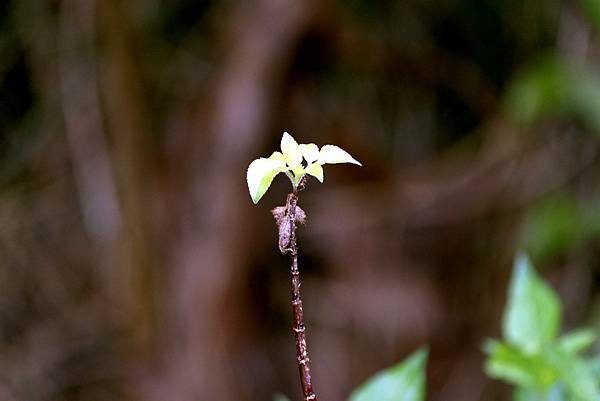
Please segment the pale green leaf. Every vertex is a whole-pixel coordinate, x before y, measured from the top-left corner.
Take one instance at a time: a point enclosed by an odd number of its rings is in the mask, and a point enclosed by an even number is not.
[[[294,187],[297,187],[304,176],[305,174],[305,170],[302,165],[298,165],[292,169],[292,173],[293,178],[292,182]]]
[[[565,385],[566,391],[570,396],[568,400],[577,401],[597,401],[599,392],[598,385],[594,377],[592,369],[584,360],[572,354],[549,348],[545,350],[544,356],[555,368],[559,373],[561,382]]]
[[[280,161],[264,158],[260,158],[253,161],[249,166],[247,172],[247,182],[250,195],[255,205],[259,201],[268,189],[272,182],[275,176],[285,168],[285,163]]]
[[[311,164],[319,158],[319,149],[317,145],[313,143],[309,143],[311,144],[300,144],[300,149],[307,163],[307,164]]]
[[[317,163],[314,163],[310,165],[305,169],[306,174],[312,175],[316,178],[322,183],[324,179],[323,173],[323,169],[321,165]]]
[[[281,150],[283,154],[284,158],[287,163],[289,167],[293,168],[301,164],[302,160],[302,153],[298,144],[292,136],[289,133],[285,132],[284,133],[281,140]]]
[[[513,400],[516,401],[544,401],[542,397],[536,392],[532,390],[522,387],[516,387],[513,393]]]
[[[516,387],[513,393],[513,401],[547,401],[544,393],[542,392],[536,391],[529,388],[523,387]]]
[[[560,385],[556,385],[548,390],[542,392],[533,390],[528,388],[518,387],[515,390],[513,394],[513,400],[516,401],[569,401],[564,393],[564,388]]]
[[[596,336],[592,329],[579,329],[568,333],[564,335],[559,339],[558,346],[560,350],[572,354],[576,354],[586,349],[594,343]]]
[[[526,255],[519,255],[516,260],[509,290],[509,297],[503,320],[503,331],[505,339],[511,344],[516,346],[525,352],[531,354],[539,351],[543,345],[554,340],[559,328],[561,317],[561,304],[556,294],[536,273]]]
[[[544,359],[541,354],[529,355],[516,348],[504,343],[493,340],[488,340],[485,345],[485,351],[490,355],[486,362],[485,369],[488,376],[506,381],[514,385],[532,388],[538,391],[544,391],[554,384],[558,378],[558,374],[553,366],[548,364]]]
[[[324,145],[321,149],[319,154],[318,163],[321,164],[354,163],[352,164],[363,165],[353,158],[349,153],[337,146],[333,145]]]
[[[600,383],[600,355],[596,355],[592,358],[587,360],[587,363],[591,370],[598,383]]]
[[[356,390],[351,395],[349,401],[421,401],[425,400],[425,374],[424,370],[427,356],[427,351],[424,349],[420,349],[403,362],[393,367],[383,371],[370,378]]]
[[[276,151],[274,152],[273,152],[269,158],[269,159],[282,162],[285,163],[285,159],[282,153],[277,151]]]
[[[297,185],[296,180],[291,170],[287,169],[284,172],[291,182],[293,187],[296,187]]]

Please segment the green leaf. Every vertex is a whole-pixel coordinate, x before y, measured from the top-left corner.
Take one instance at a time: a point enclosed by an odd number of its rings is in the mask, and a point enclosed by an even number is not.
[[[587,360],[587,363],[598,383],[599,382],[600,384],[600,355],[597,355],[592,358]]]
[[[302,153],[298,144],[291,135],[286,132],[285,131],[282,137],[280,146],[285,160],[290,168],[293,168],[301,164],[302,160]]]
[[[356,164],[362,166],[362,164],[356,160],[347,152],[337,146],[333,145],[324,145],[321,149],[319,155],[318,164],[327,164],[349,163]]]
[[[558,378],[558,374],[553,366],[548,364],[541,355],[529,355],[524,353],[520,350],[507,344],[493,340],[489,340],[485,345],[486,352],[490,355],[486,363],[485,370],[490,377],[503,380],[518,386],[534,389],[537,391],[544,391],[551,387],[555,383]]]
[[[516,258],[513,274],[509,289],[509,297],[503,320],[503,330],[504,338],[511,344],[519,348],[527,354],[532,354],[540,351],[543,345],[548,343],[555,339],[559,328],[561,316],[561,305],[557,296],[551,288],[541,280],[533,268],[527,256],[523,254]]]
[[[292,183],[295,189],[296,188],[297,188],[300,183],[301,179],[303,178],[306,173],[304,168],[301,164],[299,165],[298,165],[292,169],[293,176]]]
[[[516,401],[545,401],[538,395],[540,394],[530,389],[523,387],[516,387],[513,393],[513,400]]]
[[[247,172],[247,181],[249,192],[254,204],[258,203],[258,202],[266,192],[277,174],[285,169],[285,163],[275,160],[264,158],[260,158],[253,161],[249,166]]]
[[[531,390],[530,388],[520,387],[516,387],[513,393],[513,401],[547,401],[547,398],[541,393],[537,391]]]
[[[423,401],[425,398],[425,366],[427,355],[427,349],[420,349],[403,362],[393,367],[379,373],[369,379],[351,394],[349,401]]]
[[[306,174],[312,175],[316,178],[322,183],[324,179],[323,173],[323,169],[321,165],[317,163],[314,163],[310,165],[305,169]]]
[[[311,144],[300,144],[300,149],[305,160],[306,160],[307,164],[310,164],[317,160],[319,156],[319,149],[317,145],[313,143],[309,143]]]
[[[521,387],[516,388],[513,394],[513,400],[516,401],[573,401],[568,399],[567,400],[563,386],[559,385],[555,385],[547,391],[541,392]]]
[[[273,401],[290,401],[289,398],[284,395],[280,393],[275,393],[273,397]]]
[[[592,368],[582,359],[572,354],[567,353],[548,348],[545,352],[544,356],[555,368],[559,373],[561,382],[565,385],[567,393],[570,394],[569,400],[576,401],[598,401],[599,390],[593,374]]]
[[[504,380],[520,388],[515,394],[515,401],[558,400],[581,401],[597,401],[599,393],[595,376],[594,365],[575,355],[562,350],[554,344],[544,346],[540,353],[529,355],[514,347],[497,341],[487,341],[485,348],[490,355],[486,365],[486,372],[491,377]]]
[[[561,351],[571,354],[576,354],[586,349],[594,343],[596,336],[592,329],[579,329],[568,333],[564,335],[559,339],[558,346]]]

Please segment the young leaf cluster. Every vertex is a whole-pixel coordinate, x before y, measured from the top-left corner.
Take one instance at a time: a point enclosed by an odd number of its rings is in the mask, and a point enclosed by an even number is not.
[[[277,174],[284,173],[290,180],[295,190],[306,175],[311,175],[323,183],[324,177],[323,168],[324,164],[352,163],[360,166],[362,164],[356,160],[346,151],[335,145],[325,145],[320,148],[314,143],[306,144],[298,144],[290,134],[284,132],[280,145],[281,151],[274,151],[269,158],[260,158],[252,161],[247,170],[247,182],[250,195],[255,205],[266,192]]]
[[[503,380],[515,386],[514,401],[540,401],[544,400],[569,401],[597,401],[600,396],[598,385],[591,362],[580,355],[596,340],[592,330],[577,330],[559,337],[561,318],[561,304],[557,295],[537,274],[526,256],[521,254],[516,259],[509,289],[508,299],[503,322],[503,333],[504,341],[489,340],[484,347],[489,355],[486,365],[486,371],[490,377]]]

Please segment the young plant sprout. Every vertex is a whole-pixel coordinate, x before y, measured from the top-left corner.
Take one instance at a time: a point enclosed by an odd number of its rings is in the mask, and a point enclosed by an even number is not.
[[[348,153],[335,145],[324,145],[320,150],[316,144],[299,144],[286,131],[281,138],[281,152],[276,151],[268,158],[260,158],[253,161],[249,166],[247,172],[247,180],[249,192],[253,202],[256,204],[266,192],[277,174],[282,173],[286,174],[292,183],[292,192],[287,196],[286,205],[275,208],[271,211],[278,227],[279,237],[279,249],[282,254],[290,253],[291,261],[290,271],[291,281],[292,304],[294,320],[293,330],[296,346],[296,353],[304,401],[316,401],[317,397],[312,386],[310,363],[306,338],[306,328],[304,324],[302,302],[300,294],[300,275],[298,267],[298,250],[296,240],[296,229],[298,224],[304,224],[306,220],[306,214],[298,205],[298,191],[304,188],[308,174],[323,182],[323,164],[349,163],[362,165]]]
[[[277,174],[285,173],[291,181],[293,190],[297,191],[303,179],[307,174],[316,178],[322,183],[324,178],[322,165],[327,164],[349,163],[362,165],[348,153],[336,145],[325,145],[319,150],[318,146],[313,143],[309,144],[298,144],[291,135],[284,131],[281,141],[281,152],[275,150],[269,158],[260,158],[253,161],[247,171],[247,179],[250,195],[255,205],[266,192]],[[304,160],[306,165],[302,165]]]

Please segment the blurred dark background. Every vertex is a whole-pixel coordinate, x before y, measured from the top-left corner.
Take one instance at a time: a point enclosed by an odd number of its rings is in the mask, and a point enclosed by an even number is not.
[[[290,184],[280,176],[257,207],[252,205],[244,180],[249,161],[277,150],[282,131],[290,131],[300,143],[339,144],[364,165],[326,166],[324,185],[312,180],[299,200],[310,221],[299,232],[304,303],[316,390],[322,400],[344,400],[352,389],[376,371],[396,363],[421,344],[429,343],[428,399],[439,401],[509,400],[508,388],[484,377],[481,344],[484,338],[498,335],[512,259],[516,251],[525,248],[565,302],[565,329],[586,324],[600,327],[600,140],[599,1],[431,0],[380,1],[290,0],[213,1],[205,0],[3,0],[0,11],[0,399],[8,401],[205,401],[268,401],[276,391],[299,400],[299,386],[291,324],[287,258],[279,254],[272,208],[283,203]]]

